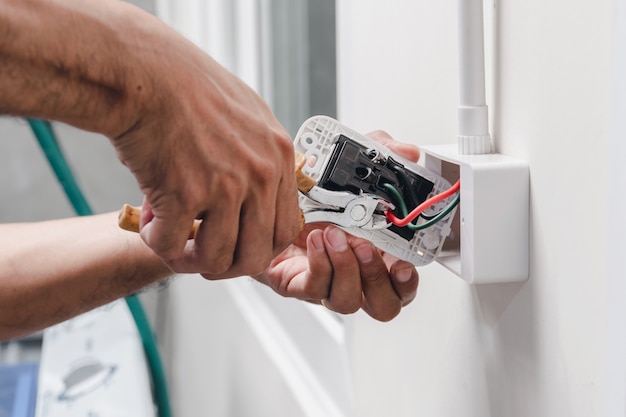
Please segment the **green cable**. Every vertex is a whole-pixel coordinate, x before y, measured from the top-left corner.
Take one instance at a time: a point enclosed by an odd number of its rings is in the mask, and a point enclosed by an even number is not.
[[[76,213],[80,216],[92,215],[93,212],[79,187],[57,140],[51,125],[47,120],[28,119],[29,124],[48,160],[58,180],[61,184]],[[167,381],[156,341],[145,312],[137,295],[132,294],[125,299],[140,335],[151,375],[159,417],[171,417],[172,415],[168,392]]]
[[[154,393],[157,405],[158,415],[161,417],[171,417],[172,415],[169,399],[168,389],[166,377],[157,344],[149,322],[141,303],[137,295],[133,294],[124,298],[130,310],[141,337],[145,353],[152,377]]]
[[[40,120],[28,119],[28,122],[36,137],[65,193],[75,211],[79,216],[83,216],[92,214],[92,210],[85,198],[73,176],[72,172],[64,157],[55,135],[49,122],[44,120]]]
[[[413,230],[423,230],[430,227],[434,225],[446,217],[454,208],[459,203],[461,195],[457,194],[456,198],[443,210],[431,219],[424,223],[417,225],[410,223],[405,227],[407,227]],[[396,187],[388,183],[386,183],[382,186],[391,193],[399,206],[403,217],[406,217],[408,214],[408,209],[404,201],[402,196]]]

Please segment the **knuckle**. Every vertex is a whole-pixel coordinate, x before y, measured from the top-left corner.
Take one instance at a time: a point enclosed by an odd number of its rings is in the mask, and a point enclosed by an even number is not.
[[[293,143],[289,135],[286,131],[282,130],[275,133],[276,140],[276,144],[278,148],[280,153],[282,153],[285,157],[294,158],[294,150]],[[292,162],[294,161],[289,159],[285,162]]]
[[[373,316],[376,320],[383,322],[388,322],[392,320],[398,316],[401,311],[402,306],[398,303],[394,303],[394,305],[384,309]]]
[[[259,256],[254,256],[247,260],[245,267],[245,273],[252,276],[261,274],[266,271],[271,262],[272,258],[270,254],[262,254]]]
[[[220,194],[221,201],[227,201],[236,199],[241,193],[243,189],[244,180],[241,171],[235,170],[227,175],[221,175],[217,176],[216,181],[215,192]]]
[[[153,234],[146,235],[144,231],[141,231],[140,234],[148,247],[168,265],[173,263],[181,254],[183,250],[183,245],[180,245],[171,238],[166,238]]]
[[[267,158],[261,155],[251,155],[250,157],[246,158],[245,171],[240,171],[241,174],[241,178],[232,177],[233,180],[238,182],[241,181],[243,182],[248,181],[261,191],[269,191],[269,189],[280,181],[280,173],[278,164],[271,158]]]
[[[233,264],[233,256],[229,254],[220,254],[208,260],[205,267],[207,273],[216,274],[224,274],[230,269]]]
[[[214,250],[201,256],[203,267],[202,266],[203,272],[213,274],[222,274],[228,271],[233,266],[234,256],[234,252],[226,241],[224,243]]]
[[[360,299],[358,302],[355,298],[355,300],[348,300],[343,302],[336,306],[335,311],[341,314],[346,314],[346,315],[355,313],[360,309],[362,305]]]
[[[279,228],[274,237],[274,253],[276,254],[281,252],[285,248],[293,242],[299,236],[300,232],[300,228],[299,219],[295,223],[293,222],[286,223]]]
[[[260,158],[257,158],[254,162],[253,171],[256,179],[262,187],[269,186],[277,183],[280,179],[280,174],[276,165],[271,162],[271,161]]]
[[[375,269],[377,270],[367,272],[365,271],[362,272],[362,278],[371,288],[376,289],[389,285],[389,281],[390,277],[386,269]]]

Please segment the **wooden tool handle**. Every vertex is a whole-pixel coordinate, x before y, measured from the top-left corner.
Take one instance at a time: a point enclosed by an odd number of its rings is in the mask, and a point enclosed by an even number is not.
[[[119,227],[125,230],[138,233],[139,232],[139,228],[141,212],[141,208],[132,206],[125,203],[119,213],[118,219],[118,223]],[[193,239],[198,228],[201,222],[200,220],[196,220],[193,224],[189,235],[189,239]]]
[[[141,208],[135,207],[128,204],[124,204],[119,214],[118,219],[118,223],[119,227],[125,230],[138,233],[139,231],[139,223],[141,212]]]
[[[125,230],[138,233],[141,213],[141,208],[132,206],[127,204],[124,204],[118,216],[118,223],[119,227]],[[298,188],[301,192],[306,193],[314,186],[315,186],[317,182],[301,171],[306,162],[306,156],[297,152],[295,154],[295,171]],[[190,232],[189,239],[193,239],[201,221],[197,220],[194,223]],[[304,216],[302,212],[300,212],[301,224],[301,229],[304,225]]]
[[[307,161],[306,160],[306,156],[296,151],[295,156],[295,171],[297,183],[298,190],[305,194],[309,192],[313,186],[314,186],[318,183],[302,171],[302,169]]]

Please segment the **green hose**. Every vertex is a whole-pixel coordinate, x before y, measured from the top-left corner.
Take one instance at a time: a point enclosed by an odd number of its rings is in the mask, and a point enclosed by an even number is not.
[[[28,119],[29,124],[48,160],[58,180],[61,184],[76,213],[80,216],[84,216],[94,214],[78,185],[53,131],[51,124],[46,120]],[[168,392],[167,381],[156,341],[145,312],[137,295],[131,295],[125,299],[140,335],[151,375],[156,403],[159,417],[171,417],[172,415]]]
[[[48,160],[58,180],[63,188],[75,211],[80,216],[84,216],[93,214],[92,210],[74,178],[73,174],[62,152],[51,125],[48,121],[28,119],[28,122]]]

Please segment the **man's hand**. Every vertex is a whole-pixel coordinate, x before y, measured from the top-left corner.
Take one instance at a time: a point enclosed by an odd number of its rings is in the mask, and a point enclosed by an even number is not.
[[[389,321],[399,314],[401,308],[411,302],[416,296],[419,278],[415,267],[409,263],[380,252],[370,241],[348,235],[338,228],[330,225],[311,224],[306,226],[296,241],[275,258],[267,271],[254,277],[271,287],[279,294],[322,304],[331,310],[346,314],[352,313],[361,308],[372,317],[381,321]],[[369,137],[410,159],[416,161],[419,157],[419,148],[393,141],[390,136],[381,131],[369,133]]]
[[[419,279],[417,271],[412,264],[381,253],[369,241],[350,236],[334,226],[327,226],[321,229],[308,227],[302,233],[306,241],[293,244],[277,257],[266,271],[255,278],[271,287],[280,295],[301,299],[324,305],[330,310],[344,314],[354,313],[361,308],[372,317],[381,321],[389,321],[399,314],[401,308],[409,303],[415,298]]]
[[[159,54],[144,54],[141,64],[144,74],[141,116],[129,129],[111,138],[120,158],[134,174],[145,196],[140,227],[141,237],[175,272],[196,272],[224,278],[258,273],[264,270],[273,258],[294,240],[300,230],[296,184],[294,176],[294,153],[290,137],[273,115],[266,103],[250,88],[189,42],[164,28],[154,31],[147,40],[158,46]],[[195,218],[203,220],[193,240],[187,241],[188,233]]]

